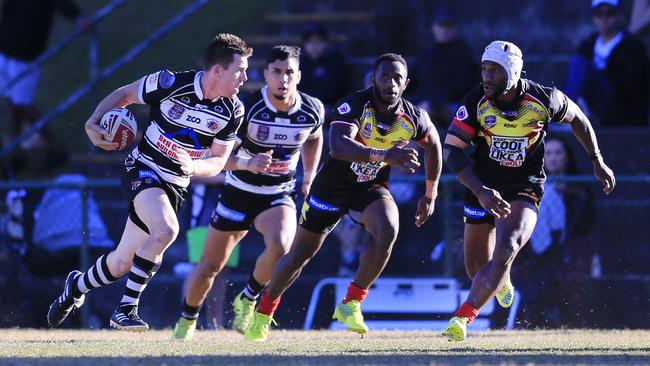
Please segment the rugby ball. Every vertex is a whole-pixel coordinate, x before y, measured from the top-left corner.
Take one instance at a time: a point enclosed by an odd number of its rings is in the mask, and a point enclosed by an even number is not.
[[[109,132],[108,140],[115,143],[119,144],[117,149],[121,150],[133,143],[137,132],[137,123],[132,112],[125,108],[114,108],[105,113],[102,117],[99,126]]]

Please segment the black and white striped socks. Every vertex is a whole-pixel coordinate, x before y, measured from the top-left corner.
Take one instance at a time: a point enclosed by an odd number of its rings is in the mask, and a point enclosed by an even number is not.
[[[133,260],[133,265],[129,274],[127,283],[124,294],[120,302],[121,305],[130,304],[138,306],[140,296],[153,276],[154,276],[160,267],[161,263],[155,263],[141,257],[136,254]]]
[[[84,294],[89,292],[90,290],[104,286],[116,281],[118,279],[111,274],[107,264],[107,259],[108,253],[99,257],[94,265],[86,271],[83,275],[78,277],[76,285],[73,290],[73,297],[78,299]]]

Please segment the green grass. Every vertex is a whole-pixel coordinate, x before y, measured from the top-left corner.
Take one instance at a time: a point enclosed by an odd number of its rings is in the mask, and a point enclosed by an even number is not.
[[[462,343],[450,343],[436,332],[372,332],[363,340],[353,333],[328,331],[290,331],[274,330],[266,343],[246,343],[240,335],[231,331],[199,331],[192,342],[179,342],[170,340],[172,330],[156,331],[140,334],[119,331],[33,330],[2,330],[0,334],[0,365],[215,365],[219,364],[264,365],[335,365],[374,365],[491,364],[602,364],[621,365],[650,363],[650,331],[606,331],[584,330],[528,331],[493,331],[472,333],[470,339]]]

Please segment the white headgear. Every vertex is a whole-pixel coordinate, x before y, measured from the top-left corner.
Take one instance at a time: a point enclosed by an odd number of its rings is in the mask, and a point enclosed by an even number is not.
[[[504,92],[516,85],[520,78],[523,65],[522,53],[518,46],[510,42],[502,41],[492,41],[485,49],[481,61],[492,61],[502,66],[507,73],[508,77],[506,88]]]

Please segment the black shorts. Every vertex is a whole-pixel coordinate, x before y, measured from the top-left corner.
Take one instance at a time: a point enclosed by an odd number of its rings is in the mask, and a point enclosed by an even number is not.
[[[299,225],[305,229],[315,233],[319,233],[328,234],[336,225],[344,214],[348,214],[354,220],[359,218],[361,212],[373,202],[381,198],[393,200],[392,196],[387,188],[381,185],[374,185],[376,186],[354,188],[344,191],[332,191],[317,187],[313,187],[303,205],[299,221]]]
[[[528,202],[534,205],[539,213],[539,204],[543,195],[543,184],[515,184],[517,185],[498,186],[494,187],[490,186],[489,187],[497,190],[503,199],[509,202],[518,200]],[[479,202],[478,198],[468,189],[465,190],[463,213],[464,217],[464,222],[470,224],[479,224],[488,223],[494,225],[495,221],[494,217],[483,208]]]
[[[210,225],[214,228],[221,231],[238,231],[249,230],[255,218],[261,213],[273,207],[284,205],[292,207],[295,211],[294,192],[267,195],[254,193],[242,190],[230,185],[224,185],[216,207],[211,215]]]
[[[129,217],[133,223],[148,234],[149,230],[136,213],[134,205],[134,200],[138,193],[149,188],[161,188],[166,194],[176,214],[188,195],[187,189],[164,181],[159,175],[149,167],[142,163],[136,160],[130,155],[125,159],[121,179],[122,187],[129,200]]]

